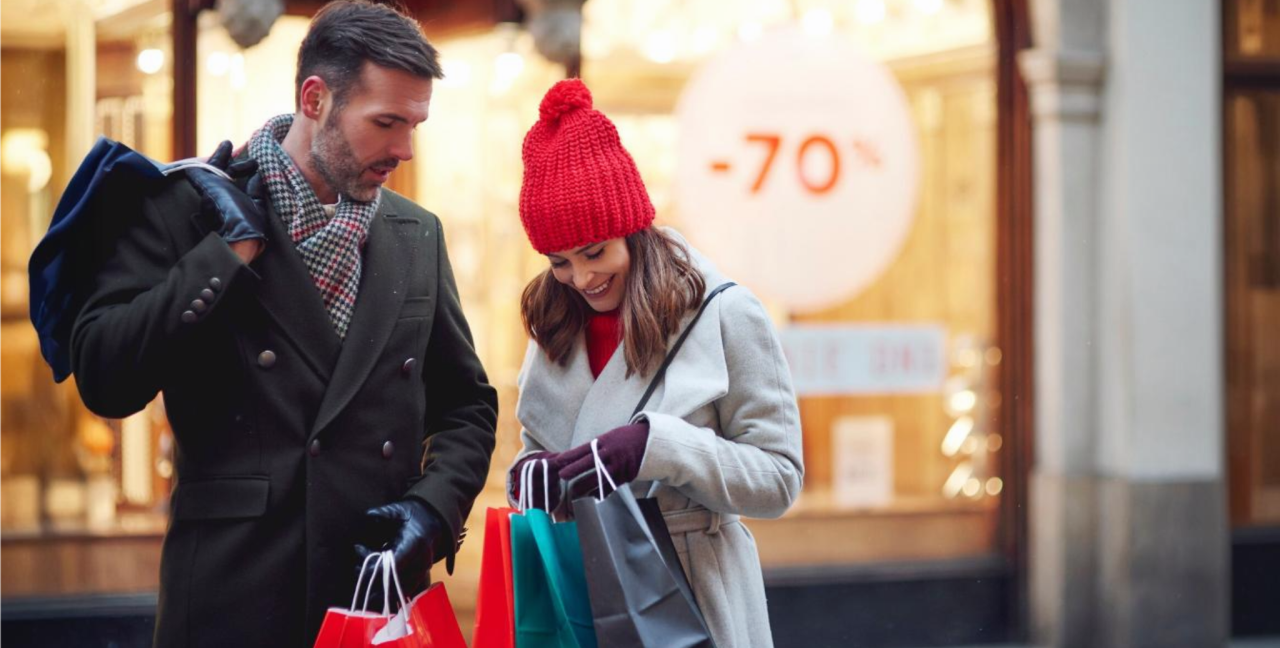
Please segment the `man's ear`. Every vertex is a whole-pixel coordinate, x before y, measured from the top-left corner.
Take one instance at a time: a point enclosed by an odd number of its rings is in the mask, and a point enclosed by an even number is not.
[[[316,74],[308,77],[303,81],[299,97],[300,101],[299,110],[304,116],[314,121],[320,121],[325,106],[332,98],[332,93],[324,80]]]

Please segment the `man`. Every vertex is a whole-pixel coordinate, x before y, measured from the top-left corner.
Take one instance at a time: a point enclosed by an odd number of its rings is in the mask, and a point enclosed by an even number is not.
[[[381,186],[399,162],[411,159],[414,128],[427,119],[433,79],[442,77],[436,55],[414,21],[390,8],[358,0],[338,0],[317,13],[298,56],[296,113],[273,118],[255,135],[233,165],[227,142],[208,161],[242,183],[195,168],[137,199],[138,188],[117,186],[101,194],[106,214],[95,223],[100,267],[72,333],[72,360],[82,398],[93,411],[112,418],[133,414],[162,391],[176,441],[176,476],[170,526],[163,544],[156,646],[311,646],[327,607],[349,605],[362,554],[393,547],[402,582],[420,592],[431,564],[444,557],[450,570],[468,512],[484,482],[494,444],[497,402],[472,345],[437,217]]]

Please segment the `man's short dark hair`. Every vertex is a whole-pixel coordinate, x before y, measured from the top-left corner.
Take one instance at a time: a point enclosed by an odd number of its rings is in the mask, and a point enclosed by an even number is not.
[[[336,103],[341,106],[350,90],[355,86],[366,60],[382,67],[406,72],[424,79],[443,78],[437,52],[425,37],[416,21],[395,7],[366,0],[337,0],[326,5],[316,13],[299,51],[295,91],[295,106],[300,107],[302,83],[306,78],[315,75],[323,79],[334,93]]]

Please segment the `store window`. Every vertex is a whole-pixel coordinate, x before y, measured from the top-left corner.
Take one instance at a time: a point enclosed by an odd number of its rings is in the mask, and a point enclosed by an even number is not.
[[[777,158],[764,181],[815,194],[837,190],[835,178],[887,164],[891,153],[915,159],[898,239],[884,250],[854,238],[819,263],[838,268],[875,253],[882,260],[827,304],[798,307],[772,287],[757,289],[780,328],[800,393],[807,473],[802,499],[781,521],[749,521],[767,567],[964,557],[994,552],[1006,477],[998,468],[1008,432],[995,418],[1003,396],[997,388],[1004,353],[997,331],[996,230],[996,47],[987,0],[695,1],[611,0],[584,4],[582,74],[636,160],[658,211],[659,222],[686,232],[696,247],[713,249],[682,193],[680,99],[699,70],[734,49],[788,27],[847,40],[859,49],[867,70],[880,71],[902,101],[890,107],[911,134],[909,147],[882,148],[871,138],[844,140],[806,132],[791,138],[784,123],[764,123],[742,136],[778,133]],[[25,263],[75,162],[65,146],[65,53],[17,50],[4,49],[4,276],[4,584],[39,581],[11,550],[15,528],[43,537],[49,518],[90,520],[88,501],[106,501],[106,529],[143,528],[149,546],[129,567],[136,590],[153,589],[172,469],[172,440],[160,401],[126,421],[103,421],[82,410],[71,384],[51,385],[26,317]],[[426,32],[440,50],[446,75],[434,92],[431,119],[419,129],[415,160],[393,176],[391,187],[441,216],[463,302],[483,361],[501,397],[499,439],[488,486],[474,510],[504,504],[503,474],[518,448],[516,377],[526,344],[519,313],[520,290],[546,263],[529,248],[519,221],[520,145],[544,92],[566,72],[538,55],[528,32],[512,22],[438,35],[427,22]],[[206,155],[224,138],[241,143],[270,116],[292,110],[296,51],[308,25],[306,17],[282,16],[262,43],[242,51],[221,28],[213,11],[201,14],[196,47],[196,148]],[[113,22],[111,34],[98,33],[97,95],[86,118],[99,130],[158,158],[171,158],[173,69],[166,12]],[[448,585],[464,627],[468,627],[480,552],[464,551]],[[751,170],[739,199],[750,200],[753,182],[763,177],[770,140],[745,140],[733,162]],[[806,247],[773,248],[772,262],[805,256]],[[41,96],[16,94],[19,80],[38,76]],[[847,78],[814,78],[811,85],[853,83]],[[803,281],[828,289],[820,272]],[[68,590],[93,589],[68,577]]]
[[[1263,0],[1241,0],[1225,3],[1224,47],[1225,193],[1225,270],[1226,290],[1227,400],[1231,520],[1236,527],[1280,525],[1280,341],[1274,332],[1280,331],[1280,3]]]
[[[28,596],[154,591],[169,487],[168,426],[158,405],[124,421],[104,419],[89,412],[81,403],[72,378],[57,385],[40,354],[37,336],[28,317],[27,262],[47,227],[63,188],[98,135],[105,135],[158,159],[170,159],[172,68],[168,11],[162,3],[91,6],[69,1],[6,4],[1,64],[0,161],[3,170],[2,251],[3,389],[0,525],[3,535],[3,590],[7,600]]]
[[[645,179],[662,222],[684,232],[730,274],[761,294],[778,324],[800,396],[806,467],[805,488],[797,505],[781,521],[749,521],[767,567],[963,557],[994,552],[1005,476],[998,469],[1005,433],[995,417],[1003,397],[996,386],[1003,355],[997,334],[996,277],[996,49],[989,3],[981,0],[921,2],[628,2],[586,3],[583,35],[583,73],[599,107],[614,118]],[[743,109],[742,147],[711,164],[739,169],[737,196],[699,203],[681,183],[690,172],[687,130],[680,130],[694,85],[709,65],[724,67],[741,46],[789,28],[809,39],[838,38],[864,53],[867,71],[798,80],[760,73],[755,101],[777,103],[772,112]],[[867,230],[833,242],[779,229],[776,237],[742,233],[742,250],[717,239],[735,236],[734,225],[769,232],[767,218],[798,220],[797,213],[753,214],[750,202],[773,187],[812,199],[801,208],[817,210],[859,173],[878,179],[857,187],[865,196],[848,199],[847,218],[902,219],[898,237]],[[874,70],[883,70],[905,100],[898,107],[887,101],[881,120],[795,127],[791,120],[808,84],[830,97],[844,90],[863,101],[878,101]],[[897,190],[898,178],[873,175],[894,163],[890,156],[915,158],[915,170],[905,210],[883,195]],[[885,135],[894,116],[907,123],[915,150]],[[716,203],[742,213],[716,213]],[[850,121],[868,113],[848,110]]]

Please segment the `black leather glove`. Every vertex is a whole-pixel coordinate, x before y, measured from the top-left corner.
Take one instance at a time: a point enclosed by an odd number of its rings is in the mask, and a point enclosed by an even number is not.
[[[265,242],[266,221],[265,194],[261,176],[257,174],[257,162],[251,158],[231,165],[232,153],[231,141],[223,141],[206,163],[226,172],[233,179],[229,180],[208,170],[197,167],[186,169],[187,177],[202,198],[202,210],[207,214],[216,216],[221,224],[219,234],[228,244],[246,240],[259,239]],[[236,183],[249,177],[247,185],[243,190]]]
[[[384,550],[394,551],[396,569],[406,597],[411,598],[426,588],[428,570],[434,562],[434,550],[445,528],[444,524],[437,514],[426,504],[416,499],[408,499],[367,510],[366,515],[365,544],[355,544],[355,551],[362,562],[369,554]],[[369,601],[370,609],[382,606],[381,587],[374,586]],[[374,562],[370,561],[364,574],[365,582],[376,576]]]

